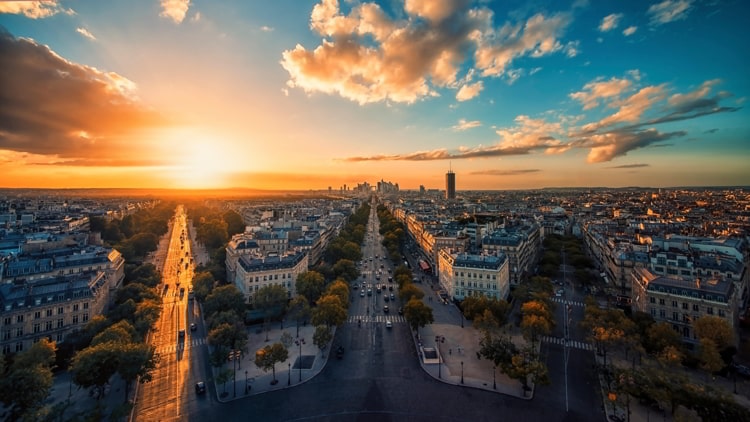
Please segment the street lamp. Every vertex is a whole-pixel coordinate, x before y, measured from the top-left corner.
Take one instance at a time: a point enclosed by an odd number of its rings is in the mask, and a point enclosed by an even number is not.
[[[493,390],[496,390],[496,365],[493,365]]]
[[[461,361],[461,384],[464,384],[464,373],[463,369],[464,363],[465,362]]]
[[[300,350],[298,358],[299,374],[299,381],[301,384],[302,380],[302,340],[300,339],[298,339]]]
[[[291,385],[291,364],[292,363],[288,362],[288,386]]]
[[[245,370],[245,393],[247,396],[248,392],[248,370]]]

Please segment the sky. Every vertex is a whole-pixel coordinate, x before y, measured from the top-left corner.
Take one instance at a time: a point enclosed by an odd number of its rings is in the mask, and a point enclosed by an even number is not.
[[[0,188],[247,188],[277,190],[337,189],[382,181],[397,183],[401,189],[445,189],[445,172],[454,171],[457,191],[585,187],[750,186],[750,24],[750,2],[739,0],[564,1],[365,0],[158,0],[0,2]]]

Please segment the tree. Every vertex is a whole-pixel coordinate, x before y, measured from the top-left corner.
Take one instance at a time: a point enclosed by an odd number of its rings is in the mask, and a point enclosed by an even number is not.
[[[125,320],[121,320],[98,334],[92,339],[91,344],[93,346],[109,342],[118,342],[127,343],[133,341],[135,330],[129,322]]]
[[[288,295],[286,288],[281,285],[274,285],[262,286],[258,291],[253,294],[252,298],[255,308],[262,311],[267,335],[269,328],[269,323],[272,318],[283,313],[285,305],[287,301]]]
[[[509,364],[502,365],[503,372],[512,378],[521,381],[524,393],[529,390],[528,382],[545,384],[549,383],[548,371],[546,366],[536,357],[532,348],[528,348],[520,353],[513,355]]]
[[[233,369],[225,368],[221,368],[218,372],[216,378],[216,382],[223,384],[223,388],[224,390],[223,395],[226,395],[226,384],[229,380],[233,379],[234,373]]]
[[[680,334],[674,330],[670,324],[666,322],[658,322],[660,323],[655,323],[648,328],[646,334],[646,346],[649,351],[659,354],[663,352],[668,346],[680,350],[682,345]]]
[[[347,259],[341,259],[334,264],[333,269],[334,273],[337,278],[342,278],[347,282],[351,282],[359,277],[359,271],[355,265],[354,261]]]
[[[325,279],[318,271],[308,271],[303,273],[302,273],[297,277],[296,284],[296,289],[297,293],[305,297],[310,304],[315,303],[322,294],[325,288]]]
[[[514,355],[517,353],[517,349],[515,345],[509,338],[501,337],[496,338],[486,335],[480,341],[480,356],[492,361],[494,365],[502,368],[505,364],[509,363]]]
[[[215,249],[220,247],[227,243],[228,239],[227,223],[219,219],[213,219],[197,226],[196,240],[210,249]]]
[[[233,284],[216,287],[206,298],[203,308],[206,315],[210,315],[221,310],[233,310],[239,315],[244,315],[246,309],[244,296]]]
[[[299,295],[293,298],[288,307],[288,317],[296,321],[297,333],[297,337],[299,337],[299,328],[300,322],[309,318],[310,314],[310,307],[308,302],[305,296]]]
[[[349,300],[349,287],[347,283],[339,279],[330,284],[323,295],[333,295],[338,297],[340,301],[344,308],[348,308]]]
[[[33,344],[31,348],[17,355],[13,363],[13,367],[16,368],[28,367],[40,365],[45,368],[51,368],[55,361],[56,347],[55,343],[52,342],[45,338]]]
[[[267,372],[270,368],[273,372],[273,377],[272,384],[276,384],[277,382],[275,375],[275,363],[282,362],[288,359],[288,350],[282,343],[278,342],[271,345],[267,345],[263,348],[256,351],[255,364],[265,372]]]
[[[192,281],[193,289],[196,300],[202,302],[212,293],[215,284],[215,280],[211,272],[203,271],[198,273],[194,276]]]
[[[159,355],[156,354],[154,346],[141,343],[126,343],[121,345],[121,349],[119,353],[117,371],[125,383],[125,402],[127,402],[132,382],[139,378],[141,383],[150,382],[152,379],[152,374],[159,362]]]
[[[313,343],[317,346],[322,352],[328,344],[332,339],[333,335],[332,331],[330,327],[326,325],[317,325],[313,337]]]
[[[246,226],[242,217],[240,214],[233,210],[227,210],[222,216],[223,220],[227,225],[227,231],[228,237],[244,232]]]
[[[483,313],[475,316],[473,320],[472,324],[474,328],[483,332],[486,336],[490,336],[500,328],[500,324],[497,319],[489,309],[484,309]]]
[[[432,308],[426,305],[418,299],[412,297],[404,307],[404,316],[414,331],[418,331],[418,328],[433,323],[434,319],[433,320]]]
[[[706,339],[711,339],[719,351],[723,350],[730,346],[734,343],[734,334],[730,325],[725,319],[717,316],[706,315],[693,322],[693,326],[697,337],[699,340]]]
[[[338,326],[342,324],[347,319],[347,313],[338,296],[330,295],[322,296],[318,301],[317,306],[312,312],[312,323],[315,325]]]
[[[0,399],[3,403],[11,408],[9,420],[19,420],[24,416],[41,407],[48,396],[53,384],[53,379],[51,370],[41,365],[36,365],[20,367],[14,364],[14,367],[0,379]]]
[[[247,343],[247,331],[239,324],[222,323],[215,328],[209,331],[207,338],[208,343],[213,346],[217,346],[224,349],[245,351]]]
[[[724,363],[722,359],[717,346],[714,341],[708,338],[700,338],[700,355],[701,367],[709,376],[714,373],[719,371],[724,367]]]
[[[101,388],[118,369],[118,347],[116,342],[108,342],[88,347],[78,352],[74,357],[71,365],[73,373],[73,381],[78,385],[85,387],[97,386]]]
[[[534,314],[528,314],[523,316],[521,324],[521,328],[525,338],[533,344],[538,340],[540,335],[548,335],[551,330],[550,321],[542,316]]]
[[[136,282],[132,282],[118,289],[115,294],[115,304],[120,304],[132,299],[134,302],[139,303],[144,300],[147,299],[155,301],[159,301],[160,299],[159,295],[151,288],[143,284]]]
[[[424,292],[416,286],[415,287],[411,281],[400,288],[398,293],[400,298],[402,302],[409,302],[413,298],[420,300],[424,297]]]

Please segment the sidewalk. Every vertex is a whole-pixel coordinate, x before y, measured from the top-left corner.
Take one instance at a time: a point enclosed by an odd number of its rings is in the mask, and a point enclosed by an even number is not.
[[[322,352],[313,342],[312,337],[316,327],[309,324],[299,327],[299,337],[297,337],[297,329],[295,323],[290,326],[285,324],[282,330],[280,322],[272,322],[268,333],[262,329],[262,323],[248,328],[248,339],[247,352],[235,361],[228,361],[223,367],[234,371],[235,379],[223,384],[215,383],[217,399],[222,402],[227,402],[245,397],[296,386],[306,382],[314,377],[326,366],[330,345]],[[275,383],[272,369],[266,372],[255,365],[255,352],[264,347],[281,341],[281,336],[285,331],[293,337],[293,343],[288,348],[289,356],[287,360],[276,364],[275,371]],[[214,381],[219,369],[213,368]]]

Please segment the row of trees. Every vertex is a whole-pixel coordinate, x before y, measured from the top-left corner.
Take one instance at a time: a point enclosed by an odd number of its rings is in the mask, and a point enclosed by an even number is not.
[[[584,285],[589,285],[595,281],[595,276],[592,272],[593,266],[592,260],[585,254],[581,240],[577,237],[568,235],[564,236],[556,234],[552,234],[545,237],[543,242],[544,252],[541,258],[539,266],[539,274],[543,276],[552,278],[558,275],[560,267],[564,260],[565,264],[573,266],[576,280]]]
[[[616,394],[612,397],[629,407],[631,396],[669,410],[674,414],[679,405],[695,412],[705,420],[750,420],[750,412],[734,403],[732,399],[703,383],[697,383],[682,374],[681,365],[697,366],[704,371],[707,379],[728,366],[735,351],[734,334],[730,325],[725,319],[715,316],[704,316],[691,323],[698,341],[696,349],[690,351],[686,348],[681,335],[667,322],[655,322],[651,314],[636,312],[631,318],[619,309],[601,309],[592,298],[586,298],[585,315],[581,325],[589,333],[589,338],[597,346],[597,352],[604,357],[604,370],[610,381],[610,387]],[[607,360],[608,354],[613,352],[619,353],[628,364],[618,366]]]

